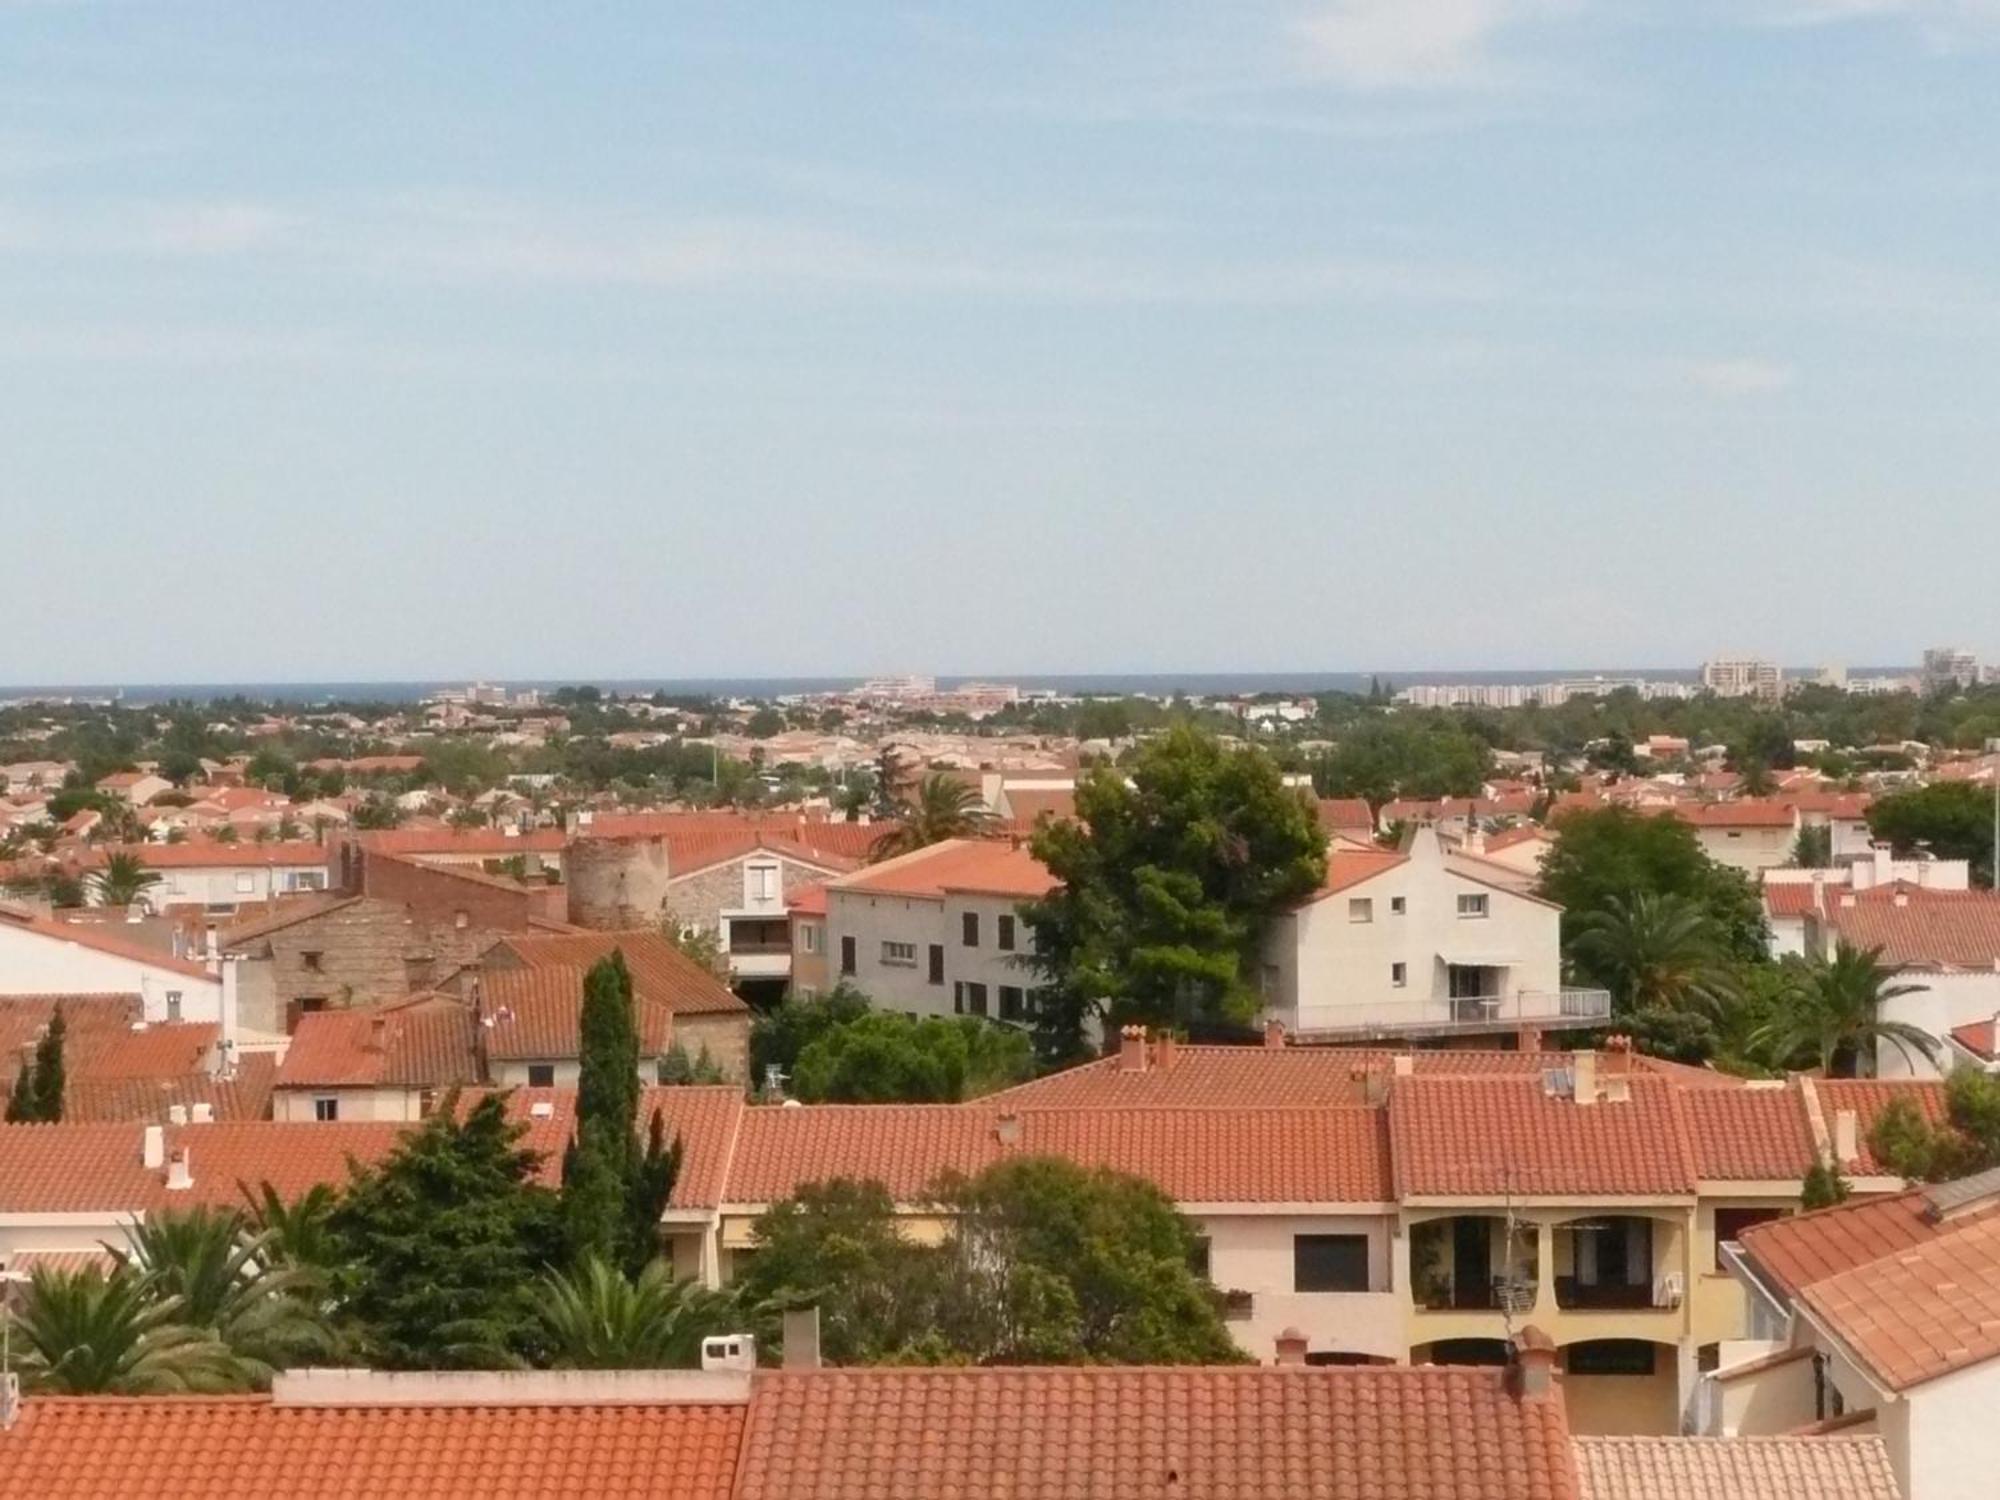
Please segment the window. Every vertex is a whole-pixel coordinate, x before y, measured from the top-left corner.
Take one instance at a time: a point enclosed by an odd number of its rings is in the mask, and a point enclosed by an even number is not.
[[[964,912],[962,916],[962,944],[967,947],[978,947],[980,943],[979,914],[975,912]]]
[[[996,918],[996,947],[1002,951],[1014,951],[1016,944],[1016,918],[1011,914],[1002,914]]]
[[[928,948],[928,982],[933,985],[941,986],[944,982],[944,946],[940,944],[931,944]]]
[[[1366,1292],[1369,1288],[1369,1238],[1362,1234],[1307,1234],[1294,1236],[1295,1292]]]
[[[179,1022],[182,1018],[182,991],[169,991],[166,995],[166,1017],[169,1022]]]
[[[453,921],[454,928],[458,930],[466,930],[470,925],[470,917],[468,912],[464,910],[458,910],[454,912]]]
[[[1456,899],[1457,915],[1461,918],[1486,918],[1489,912],[1488,897],[1485,893],[1460,893]]]
[[[555,1086],[555,1065],[551,1063],[530,1063],[527,1068],[528,1086],[536,1088],[549,1088]]]
[[[1211,1278],[1211,1238],[1205,1235],[1199,1235],[1194,1237],[1188,1253],[1188,1268],[1195,1276],[1205,1281]]]
[[[1259,990],[1260,998],[1269,1001],[1277,998],[1281,985],[1281,971],[1277,965],[1265,964],[1260,967],[1259,976]]]
[[[840,940],[840,972],[845,975],[854,975],[857,970],[856,939],[851,936],[842,936]]]
[[[1742,836],[1741,830],[1726,830],[1726,838],[1731,839],[1740,839]]]
[[[305,970],[314,973],[322,972],[323,950],[303,950],[300,955],[301,961]]]
[[[771,864],[746,866],[746,904],[768,903],[777,899],[778,891],[778,867]]]
[[[915,967],[917,962],[917,949],[914,943],[884,940],[881,945],[881,963],[887,966]]]
[[[1726,1270],[1721,1257],[1722,1246],[1727,1242],[1734,1241],[1748,1228],[1783,1216],[1784,1211],[1778,1208],[1739,1207],[1735,1208],[1716,1208],[1714,1216],[1714,1269],[1719,1272]]]
[[[982,1016],[988,1015],[988,988],[986,984],[977,982],[968,982],[965,986],[966,1009],[971,1015]]]
[[[237,894],[253,894],[255,889],[255,878],[253,872],[238,872],[234,878],[234,888]]]
[[[1407,899],[1402,896],[1395,896],[1390,899],[1390,910],[1393,915],[1402,915],[1406,913],[1407,907]]]
[[[1571,1345],[1565,1350],[1565,1370],[1575,1375],[1647,1376],[1655,1373],[1656,1345],[1644,1340],[1611,1339],[1590,1341]]]
[[[300,1013],[305,1014],[315,1013],[325,1010],[327,1003],[327,998],[323,996],[302,996],[297,999],[296,1004]]]
[[[818,954],[821,950],[822,934],[818,925],[813,923],[801,923],[801,940],[803,951],[810,954]]]
[[[1351,923],[1371,923],[1373,919],[1373,904],[1371,898],[1351,898],[1348,903],[1348,918]]]
[[[315,1121],[332,1122],[339,1120],[339,1101],[337,1096],[318,1096],[313,1099]]]
[[[1007,1021],[1019,1021],[1025,1019],[1024,996],[1021,987],[1003,985],[998,988],[998,1012],[1000,1019]]]
[[[1391,982],[1393,987],[1401,988],[1407,986],[1407,964],[1402,962],[1396,962],[1391,964]]]
[[[315,870],[295,872],[290,877],[290,888],[295,891],[320,891],[326,889],[326,875],[324,871]]]

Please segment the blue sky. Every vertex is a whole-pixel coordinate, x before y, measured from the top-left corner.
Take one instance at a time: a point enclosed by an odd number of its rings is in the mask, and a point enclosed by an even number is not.
[[[1878,664],[1951,640],[2000,656],[2000,0],[1328,0],[1009,6],[0,3],[0,682],[1338,668],[1690,663],[1718,649]]]

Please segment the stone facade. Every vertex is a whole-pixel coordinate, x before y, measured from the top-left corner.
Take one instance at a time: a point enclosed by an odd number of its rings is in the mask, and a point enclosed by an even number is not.
[[[697,1059],[704,1047],[725,1076],[732,1081],[749,1081],[748,1043],[750,1020],[748,1014],[676,1015],[674,1022],[674,1041],[678,1042],[691,1060]]]

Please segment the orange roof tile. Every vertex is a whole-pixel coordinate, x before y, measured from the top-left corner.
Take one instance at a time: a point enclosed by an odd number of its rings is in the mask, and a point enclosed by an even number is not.
[[[1316,803],[1316,814],[1319,827],[1326,833],[1347,832],[1372,834],[1375,826],[1375,818],[1366,800],[1359,798],[1319,798]]]
[[[664,1005],[675,1014],[747,1013],[748,1007],[720,979],[682,953],[655,930],[509,936],[489,952],[485,971],[489,979],[502,971],[508,955],[529,968],[577,968],[586,970],[616,950],[623,952],[633,979],[635,995]]]
[[[643,1404],[592,1406],[284,1406],[267,1397],[30,1397],[13,1429],[0,1434],[0,1494],[86,1500],[213,1500],[220,1495],[310,1497],[397,1495],[494,1500],[509,1496],[729,1500],[747,1408],[739,1405]]]
[[[667,1209],[712,1209],[722,1201],[727,1168],[735,1146],[740,1119],[746,1107],[741,1089],[731,1085],[679,1085],[643,1089],[635,1123],[641,1138],[649,1130],[652,1113],[658,1109],[668,1139],[682,1142],[683,1158]],[[576,1090],[518,1088],[507,1091],[508,1117],[529,1126],[520,1144],[542,1155],[541,1177],[551,1186],[559,1184],[562,1153],[574,1134]],[[468,1102],[476,1095],[468,1090]]]
[[[713,811],[673,813],[599,813],[578,834],[583,837],[663,837],[669,842],[670,868],[678,868],[673,853],[676,843],[700,835],[734,835],[757,834],[787,839],[820,855],[834,855],[850,860],[866,860],[883,831],[883,825],[802,817],[795,813],[738,813]]]
[[[10,1077],[13,1061],[39,1041],[58,1004],[63,1008],[67,1050],[85,1045],[85,1039],[100,1033],[123,1033],[143,1017],[143,999],[135,994],[0,995],[0,1067],[6,1068]]]
[[[192,840],[181,844],[153,843],[93,846],[82,852],[78,863],[87,870],[104,866],[113,853],[134,856],[148,869],[258,867],[327,868],[332,853],[327,847],[308,841],[226,843],[206,840]]]
[[[1874,1156],[1868,1139],[1880,1114],[1894,1098],[1910,1098],[1928,1123],[1943,1124],[1946,1119],[1943,1083],[1935,1081],[1860,1079],[1816,1079],[1809,1081],[1818,1096],[1829,1130],[1840,1112],[1852,1110],[1856,1115],[1858,1158],[1843,1170],[1865,1176],[1883,1175],[1888,1171]]]
[[[1547,1094],[1540,1078],[1450,1078],[1418,1076],[1393,1080],[1389,1093],[1389,1120],[1398,1198],[1512,1195],[1529,1198],[1557,1195],[1626,1196],[1692,1196],[1697,1184],[1696,1160],[1674,1086],[1641,1074],[1629,1078],[1630,1099],[1583,1104]]]
[[[1798,1294],[1802,1306],[1866,1366],[1873,1379],[1896,1392],[2000,1355],[2000,1219],[1989,1214],[1970,1222],[1949,1223],[1926,1243],[1870,1261],[1801,1287]]]
[[[587,970],[572,966],[539,966],[530,968],[489,970],[481,979],[487,1054],[495,1060],[515,1061],[574,1058],[580,1056],[580,1021]],[[673,1013],[653,995],[641,991],[635,977],[633,1011],[641,1057],[656,1057],[667,1051],[672,1039]]]
[[[1326,874],[1316,892],[1305,898],[1303,905],[1358,885],[1406,862],[1409,856],[1393,850],[1334,849],[1328,853]]]
[[[1584,1500],[1902,1500],[1883,1440],[1872,1436],[1772,1436],[1721,1438],[1683,1437],[1579,1437],[1574,1440]]]
[[[415,828],[368,831],[355,835],[356,842],[366,853],[408,857],[447,856],[504,858],[518,853],[560,854],[567,840],[562,828],[539,828],[515,834],[498,828],[457,829],[446,826],[433,828]]]
[[[827,913],[827,898],[825,884],[815,883],[794,890],[787,900],[787,910],[794,915],[810,917],[825,917]]]
[[[1744,798],[1732,801],[1711,803],[1690,802],[1680,803],[1666,810],[1673,817],[1697,827],[1734,828],[1759,827],[1792,827],[1798,822],[1797,812],[1789,802]]]
[[[1760,1278],[1785,1295],[1795,1295],[1802,1287],[1928,1242],[1940,1232],[1940,1224],[1933,1222],[1924,1190],[1919,1189],[1889,1197],[1862,1200],[1751,1226],[1738,1239]],[[1999,1204],[1969,1212],[1953,1222],[1963,1224],[1980,1217],[2000,1217]]]
[[[377,1086],[432,1089],[477,1081],[472,1012],[466,1004],[452,996],[419,995],[393,1004],[316,1012],[301,1017],[275,1081],[280,1088]]]
[[[1427,1366],[1412,1368],[1281,1368],[860,1369],[763,1373],[757,1378],[742,1455],[737,1500],[873,1500],[892,1495],[1008,1497],[1012,1500],[1235,1500],[1282,1496],[1305,1500],[1574,1500],[1578,1485],[1561,1401],[1513,1397],[1500,1370]]]
[[[1024,901],[1036,899],[1056,888],[1058,882],[1027,848],[999,840],[952,839],[883,861],[829,882],[829,890],[938,900],[948,893],[965,893],[1017,898]]]
[[[2000,895],[1990,891],[1939,892],[1903,886],[1886,899],[1860,899],[1849,905],[1829,898],[1824,922],[1841,939],[1861,949],[1880,948],[1884,963],[1929,968],[1991,971],[2000,961]]]
[[[1704,1180],[1739,1181],[1801,1181],[1816,1159],[1810,1124],[1796,1085],[1777,1088],[1701,1088],[1688,1090],[1679,1101],[1687,1117],[1700,1177]]]
[[[13,929],[24,931],[142,964],[179,975],[219,985],[220,979],[200,964],[175,957],[113,935],[94,925],[64,922],[39,916],[20,908],[0,904],[0,922]]]
[[[65,1085],[64,1120],[72,1122],[126,1121],[165,1124],[171,1106],[211,1105],[216,1121],[260,1121],[270,1116],[270,1098],[277,1071],[277,1058],[271,1053],[240,1054],[227,1078],[199,1071],[182,1076],[111,1079],[70,1078]]]

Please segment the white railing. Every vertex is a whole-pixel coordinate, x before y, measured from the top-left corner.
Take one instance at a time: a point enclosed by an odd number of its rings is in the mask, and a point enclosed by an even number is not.
[[[1505,995],[1415,998],[1378,1004],[1301,1005],[1292,1019],[1294,1032],[1302,1035],[1329,1034],[1375,1035],[1503,1029],[1519,1025],[1590,1026],[1610,1018],[1610,992],[1596,989],[1524,990]]]

